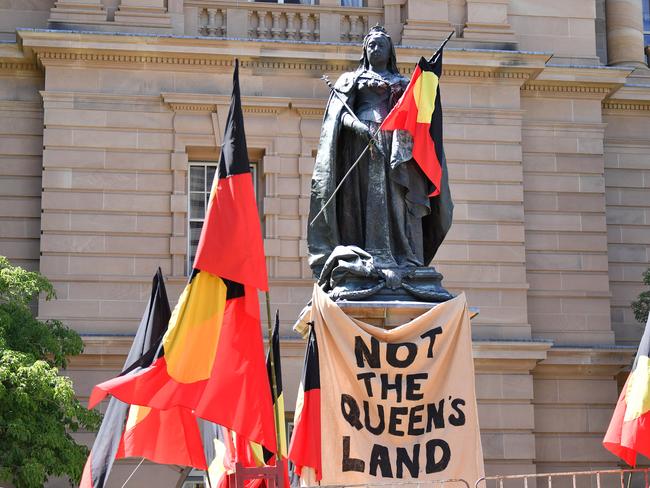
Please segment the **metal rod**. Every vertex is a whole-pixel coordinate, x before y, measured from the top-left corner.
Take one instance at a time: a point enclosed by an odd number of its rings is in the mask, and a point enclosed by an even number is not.
[[[326,83],[330,90],[333,95],[337,97],[349,114],[353,117],[356,122],[363,123],[349,106],[346,101],[342,96],[340,92],[335,88],[329,79],[329,76],[323,75],[321,79]],[[372,139],[377,143],[381,142],[377,138],[378,131],[373,134]]]
[[[131,473],[127,479],[126,479],[121,488],[124,488],[133,476],[138,469],[143,463],[145,459],[144,456],[136,467]]]
[[[370,147],[372,143],[372,138],[358,157],[356,161],[352,164],[348,170],[342,178],[337,186],[332,193],[332,194],[321,208],[317,215],[313,218],[309,224],[311,227],[318,218],[324,211],[336,195],[339,190],[346,179],[356,167],[362,158],[366,153]],[[380,129],[378,128],[372,137],[376,136]]]
[[[438,49],[437,49],[429,60],[429,63],[433,63],[437,58],[444,47],[451,38],[455,33],[455,31],[451,31],[449,35],[447,37],[441,44]]]

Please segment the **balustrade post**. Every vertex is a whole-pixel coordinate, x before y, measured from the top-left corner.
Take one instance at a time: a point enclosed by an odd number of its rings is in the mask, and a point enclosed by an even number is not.
[[[208,37],[209,36],[216,36],[217,29],[216,28],[216,22],[217,10],[215,9],[207,9],[208,13],[208,23],[206,27]]]
[[[271,30],[273,39],[280,39],[282,34],[281,30],[280,23],[281,12],[277,11],[272,11],[271,16],[272,14],[272,26]]]
[[[300,13],[301,24],[300,31],[300,36],[301,40],[309,40],[310,36],[309,27],[309,14],[307,13]]]
[[[287,15],[287,38],[293,40],[297,39],[297,30],[295,25],[295,21],[297,14],[294,12],[287,12],[286,17]]]

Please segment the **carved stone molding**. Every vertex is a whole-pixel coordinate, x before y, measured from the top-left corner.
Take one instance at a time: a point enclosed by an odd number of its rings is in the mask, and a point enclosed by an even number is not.
[[[602,106],[603,110],[618,111],[627,111],[625,112],[633,111],[650,112],[650,100],[646,101],[636,101],[616,100],[608,99],[603,101]]]

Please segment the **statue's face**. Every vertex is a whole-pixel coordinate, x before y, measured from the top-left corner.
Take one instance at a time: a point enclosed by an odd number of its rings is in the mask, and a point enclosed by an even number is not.
[[[390,48],[389,41],[384,35],[373,35],[368,41],[366,51],[367,49],[367,57],[370,63],[374,65],[380,64],[386,65],[388,62],[390,54]]]

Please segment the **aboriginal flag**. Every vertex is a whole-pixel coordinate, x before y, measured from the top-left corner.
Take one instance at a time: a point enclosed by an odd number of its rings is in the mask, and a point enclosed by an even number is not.
[[[85,488],[99,488],[105,486],[115,459],[127,457],[144,457],[154,462],[192,466],[205,470],[206,462],[203,452],[197,420],[190,410],[178,407],[165,411],[143,407],[131,406],[112,397],[109,403],[90,455],[85,466],[80,487]],[[153,279],[151,295],[125,363],[122,375],[132,374],[135,364],[149,365],[167,327],[171,312],[160,267]]]
[[[621,393],[603,442],[604,447],[633,467],[636,465],[636,458],[638,453],[650,458],[650,321],[649,317],[634,363],[632,370]]]
[[[419,166],[435,188],[430,197],[440,194],[444,162],[443,141],[443,122],[439,83],[442,72],[442,49],[428,62],[423,56],[416,66],[408,86],[400,99],[385,119],[381,126],[381,130],[406,130],[413,136],[413,157]]]
[[[89,401],[91,407],[109,393],[127,403],[163,409],[180,406],[194,410],[196,415],[234,431],[243,438],[259,443],[275,453],[276,441],[271,396],[265,371],[264,352],[260,323],[257,289],[268,290],[268,285],[259,217],[247,153],[238,79],[238,61],[234,70],[232,99],[227,119],[217,176],[214,181],[190,279],[174,310],[160,349],[152,366],[126,378],[119,378],[97,385]]]
[[[299,389],[295,412],[294,427],[289,448],[289,459],[295,464],[295,471],[298,476],[306,478],[305,470],[312,470],[316,481],[322,480],[321,443],[321,418],[320,395],[320,377],[318,347],[313,325],[310,330],[304,364],[303,377]]]

